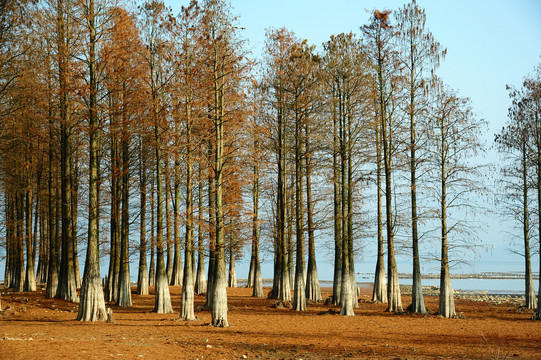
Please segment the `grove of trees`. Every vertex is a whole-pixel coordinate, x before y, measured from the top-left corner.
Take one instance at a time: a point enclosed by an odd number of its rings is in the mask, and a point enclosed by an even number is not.
[[[272,297],[302,312],[310,301],[322,301],[315,254],[330,251],[334,260],[333,305],[340,305],[342,315],[353,315],[358,303],[354,264],[362,243],[377,242],[373,301],[388,303],[388,311],[403,313],[396,260],[398,246],[411,253],[413,282],[411,313],[426,313],[421,282],[421,250],[432,237],[441,249],[435,257],[441,262],[439,315],[455,317],[449,265],[456,247],[471,245],[472,229],[462,214],[477,211],[476,199],[487,191],[481,180],[485,167],[474,158],[484,150],[481,140],[487,125],[473,113],[471,103],[436,77],[437,68],[447,52],[425,26],[426,14],[413,0],[395,12],[372,10],[370,21],[355,33],[335,34],[319,48],[284,28],[268,28],[262,59],[251,55],[237,18],[227,0],[192,0],[176,15],[159,0],[144,1],[136,7],[122,0],[2,0],[0,14],[0,185],[2,258],[5,264],[4,286],[15,291],[36,291],[38,284],[46,284],[46,296],[79,303],[78,321],[105,321],[107,301],[123,307],[133,306],[129,262],[138,262],[137,294],[147,295],[154,286],[156,313],[173,313],[169,285],[182,285],[181,319],[194,320],[194,294],[205,294],[214,327],[228,326],[226,286],[236,286],[235,261],[244,256],[250,259],[248,282],[254,297],[264,297],[260,253],[273,255]],[[509,206],[523,228],[527,307],[535,308],[530,245],[541,215],[541,71],[538,67],[519,89],[512,89],[509,122],[495,140],[505,157],[504,186]],[[81,277],[79,254],[87,254]],[[106,274],[99,264],[108,264]]]

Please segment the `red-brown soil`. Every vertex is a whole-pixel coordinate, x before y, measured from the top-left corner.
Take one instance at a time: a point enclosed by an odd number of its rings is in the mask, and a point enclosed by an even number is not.
[[[153,314],[154,296],[133,296],[133,307],[125,309],[113,306],[114,323],[87,323],[76,321],[77,305],[56,299],[45,299],[43,291],[26,293],[2,293],[0,319],[0,359],[206,359],[350,359],[354,358],[387,359],[461,358],[474,359],[541,359],[541,323],[530,320],[532,313],[512,304],[495,305],[467,300],[456,299],[456,309],[464,318],[446,319],[433,315],[401,315],[385,312],[385,305],[368,303],[370,289],[364,288],[355,317],[346,317],[334,314],[338,308],[321,304],[308,305],[308,311],[300,313],[288,309],[272,308],[273,300],[251,298],[251,289],[228,289],[230,311],[228,317],[231,327],[217,328],[210,326],[210,311],[195,311],[200,320],[192,322],[179,321],[180,287],[171,287],[173,306],[177,314]],[[426,296],[427,308],[437,310],[437,298]],[[196,295],[196,306],[204,304],[204,298]],[[403,305],[409,304],[410,297],[402,296]]]

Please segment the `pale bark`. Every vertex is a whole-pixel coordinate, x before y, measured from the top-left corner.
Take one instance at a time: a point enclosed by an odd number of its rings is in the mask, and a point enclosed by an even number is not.
[[[334,236],[335,248],[334,265],[333,288],[333,305],[339,305],[341,300],[342,278],[343,280],[342,273],[343,262],[342,255],[342,236],[341,209],[340,177],[339,172],[339,150],[338,129],[339,127],[336,107],[333,103],[332,109],[333,121],[333,192],[334,222]],[[333,80],[333,99],[336,95],[336,91]]]
[[[171,190],[170,171],[169,158],[167,155],[165,158],[165,167],[164,171],[165,179],[165,204],[166,232],[167,258],[166,271],[168,280],[170,284],[172,283],[173,263],[173,246],[174,248],[173,239],[172,225],[171,202]]]
[[[121,225],[120,248],[120,269],[118,285],[119,286],[117,304],[122,307],[130,307],[132,303],[130,281],[129,256],[129,167],[130,163],[129,150],[129,139],[126,109],[123,109],[122,120],[122,133],[121,148],[122,156],[122,176],[121,183],[122,187],[121,198],[122,205],[121,210]]]
[[[446,181],[448,176],[447,169],[447,159],[444,157],[448,147],[446,136],[445,115],[441,120],[440,128],[441,132],[441,150],[440,179],[441,193],[440,205],[441,227],[441,263],[440,284],[439,307],[439,314],[447,318],[456,316],[454,304],[454,298],[449,270],[448,245],[447,211],[447,183]]]
[[[187,101],[186,106],[187,121],[186,126],[187,133],[186,136],[186,163],[187,167],[186,176],[186,222],[185,245],[185,262],[181,303],[181,311],[180,315],[183,320],[195,320],[194,309],[194,292],[193,269],[194,234],[193,227],[194,218],[193,213],[193,166],[191,142],[192,133],[191,132],[191,103]]]
[[[380,138],[380,125],[378,121],[376,121],[376,129],[375,133],[376,147],[376,158],[377,164],[376,175],[377,197],[377,239],[378,243],[377,258],[373,290],[372,301],[376,303],[387,303],[387,285],[385,277],[384,252],[383,225],[382,202],[381,174],[382,170],[381,161],[382,161],[381,148],[382,144]]]
[[[60,143],[61,152],[60,156],[61,162],[61,197],[62,237],[61,259],[59,275],[59,281],[57,289],[56,297],[73,302],[79,301],[76,291],[75,274],[73,263],[73,246],[71,224],[72,224],[71,199],[71,112],[69,104],[70,98],[69,94],[70,48],[71,38],[70,29],[70,4],[64,4],[64,0],[57,0],[57,8],[58,12],[57,24],[59,71],[60,105],[59,103],[61,136]]]
[[[154,312],[161,313],[173,313],[169,289],[169,283],[166,271],[164,257],[163,224],[163,198],[162,175],[162,165],[160,143],[158,132],[158,125],[155,126],[156,156],[156,170],[157,192],[157,220],[156,243],[157,256],[155,288],[155,303]]]
[[[294,287],[293,310],[302,311],[306,311],[306,290],[304,278],[304,224],[303,177],[302,154],[303,150],[302,129],[301,119],[296,115],[295,128],[295,213],[296,235],[296,255],[295,278]],[[295,101],[295,112],[298,113],[298,105]]]
[[[77,320],[82,321],[101,321],[106,320],[106,312],[103,288],[101,282],[99,258],[99,170],[98,154],[99,122],[97,111],[97,88],[95,62],[95,53],[96,39],[94,1],[90,0],[88,12],[89,14],[88,21],[90,33],[89,70],[90,88],[89,111],[89,151],[90,155],[89,164],[89,208],[88,239],[87,252],[84,271],[83,282],[81,288],[81,298]]]
[[[156,255],[155,257],[156,243],[156,237],[155,228],[156,230],[155,223],[156,225],[155,218],[155,189],[153,183],[151,186],[151,230],[150,253],[149,276],[149,286],[155,286],[156,273],[155,268],[156,268],[155,263]]]
[[[523,191],[523,236],[524,246],[525,268],[525,307],[529,309],[534,309],[536,306],[535,290],[532,271],[530,248],[530,239],[529,234],[530,230],[529,219],[528,194],[528,171],[526,141],[522,141],[522,158],[521,165],[522,169]]]
[[[183,270],[181,252],[180,229],[180,201],[181,197],[180,186],[181,188],[180,179],[180,156],[177,151],[175,154],[174,175],[174,197],[173,220],[173,227],[174,253],[172,275],[170,285],[179,285],[183,284],[183,279],[184,275]],[[177,133],[180,131],[178,128]]]
[[[214,206],[215,210],[215,253],[214,276],[212,290],[212,305],[211,309],[212,319],[212,325],[218,327],[228,327],[227,312],[228,308],[227,304],[225,248],[224,229],[223,185],[224,153],[224,97],[225,77],[224,68],[219,68],[217,43],[214,43],[214,91],[215,111],[214,116],[215,138],[215,202]]]
[[[260,193],[259,186],[259,163],[256,159],[253,166],[253,185],[252,189],[253,207],[252,230],[252,258],[251,262],[253,267],[253,288],[252,297],[264,297],[262,276],[261,269],[259,243],[260,245],[259,218],[259,197]],[[257,146],[255,146],[256,150]]]
[[[25,229],[26,255],[26,271],[24,285],[24,291],[36,291],[37,287],[36,283],[35,270],[35,265],[34,249],[32,241],[32,197],[32,190],[28,189],[26,193],[25,200],[25,209],[26,207],[25,215],[26,219],[25,220],[26,225]]]
[[[204,255],[203,232],[203,194],[202,171],[201,166],[199,163],[198,180],[198,245],[198,251],[197,272],[195,284],[195,292],[201,295],[207,291],[207,285],[205,273]]]
[[[146,177],[146,161],[145,149],[142,138],[140,141],[140,151],[139,155],[140,161],[139,175],[140,185],[139,193],[140,197],[140,234],[139,257],[137,292],[138,295],[149,295],[149,286],[146,253],[146,201],[147,190]]]
[[[313,212],[314,205],[312,198],[312,185],[311,181],[312,159],[310,145],[310,135],[309,126],[307,123],[306,128],[306,177],[307,212],[308,238],[308,260],[306,284],[306,297],[312,301],[317,302],[322,301],[320,286],[318,276],[316,260],[315,241],[314,229]]]
[[[229,249],[229,253],[230,257],[229,260],[228,283],[228,287],[233,287],[233,288],[237,287],[236,267],[235,266],[235,253],[234,246],[230,243]]]

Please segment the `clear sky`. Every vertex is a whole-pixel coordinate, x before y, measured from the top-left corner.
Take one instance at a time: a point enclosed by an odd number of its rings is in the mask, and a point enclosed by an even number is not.
[[[487,143],[491,145],[494,135],[506,122],[509,101],[506,84],[519,86],[524,76],[541,62],[541,0],[468,0],[440,1],[418,0],[418,5],[425,8],[428,28],[439,42],[449,51],[438,72],[439,76],[462,96],[471,98],[474,110],[478,116],[488,121]],[[285,27],[318,46],[329,39],[330,35],[353,31],[359,34],[359,27],[368,23],[369,14],[366,10],[381,9],[397,10],[402,7],[407,1],[381,0],[232,0],[233,13],[239,16],[240,25],[245,28],[244,35],[249,41],[254,57],[260,57],[264,43],[265,29],[269,27]],[[496,218],[488,218],[486,233],[481,237],[485,243],[493,245],[494,251],[481,256],[481,266],[476,266],[475,270],[501,270],[501,260],[521,261],[520,257],[509,254],[507,241],[502,231],[506,224]],[[170,0],[165,3],[170,5],[175,13],[188,2]],[[489,161],[497,162],[498,156],[493,150],[488,157]],[[371,255],[367,253],[368,268],[373,268]],[[410,266],[399,268],[399,272],[410,272]],[[434,265],[426,270],[434,272]],[[410,261],[404,258],[404,265]],[[246,275],[239,274],[240,279]]]

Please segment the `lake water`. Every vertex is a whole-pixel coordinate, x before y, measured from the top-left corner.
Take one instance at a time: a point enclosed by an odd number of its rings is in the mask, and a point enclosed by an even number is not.
[[[500,295],[523,295],[525,286],[523,279],[452,279],[451,281],[453,289],[467,291],[485,291],[489,294]],[[365,276],[356,278],[358,285],[362,287],[368,287],[372,285],[372,280]],[[423,286],[439,286],[439,279],[423,279],[422,282]],[[319,286],[328,288],[332,287],[332,281],[322,280]],[[405,285],[411,285],[413,280],[400,278],[398,283]],[[272,281],[264,281],[264,286],[268,287],[272,286]],[[239,286],[245,285],[245,280],[239,280]],[[535,281],[536,293],[537,295],[538,281]]]

